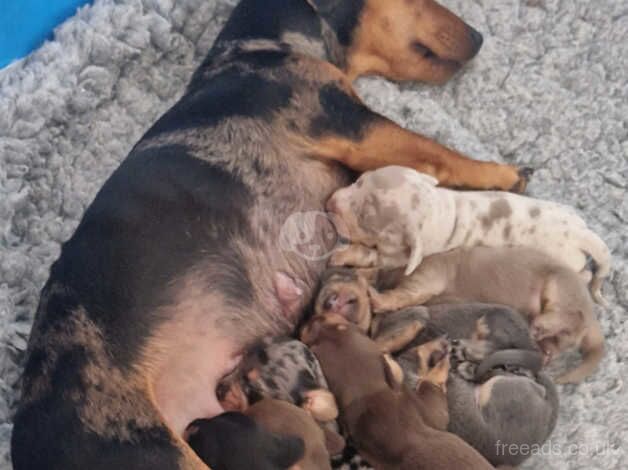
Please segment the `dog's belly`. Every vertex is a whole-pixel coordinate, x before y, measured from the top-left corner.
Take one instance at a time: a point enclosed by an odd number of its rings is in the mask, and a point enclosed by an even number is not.
[[[342,184],[348,181],[346,173],[338,168],[321,167],[317,164],[310,165],[306,162],[294,181],[283,184],[276,190],[256,199],[256,203],[248,212],[252,232],[251,237],[241,237],[233,241],[234,249],[239,255],[232,265],[216,266],[212,257],[201,261],[178,280],[177,290],[172,293],[173,303],[164,308],[163,316],[172,319],[165,322],[150,341],[152,352],[147,355],[147,365],[158,363],[154,373],[154,388],[157,405],[170,427],[181,434],[189,422],[198,418],[211,418],[223,411],[214,394],[219,380],[234,368],[242,353],[249,345],[260,338],[290,333],[298,321],[301,311],[286,315],[278,298],[274,281],[276,272],[283,272],[294,278],[303,292],[302,307],[309,302],[327,260],[326,251],[330,246],[323,208],[327,197]],[[246,277],[252,281],[252,298],[249,305],[238,305],[226,298],[216,285],[225,285],[221,277],[228,278],[232,269],[246,271]],[[312,226],[310,217],[319,218]]]

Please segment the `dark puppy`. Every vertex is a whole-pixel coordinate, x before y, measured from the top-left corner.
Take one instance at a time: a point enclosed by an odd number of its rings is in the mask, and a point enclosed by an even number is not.
[[[310,347],[319,360],[332,391],[336,397],[341,413],[341,420],[360,453],[377,468],[401,470],[432,469],[492,469],[491,465],[471,447],[455,435],[429,426],[426,422],[421,410],[424,405],[414,392],[397,383],[377,345],[362,333],[357,326],[349,323],[341,316],[331,314],[315,317],[303,329],[302,338]]]
[[[413,362],[417,360],[412,348],[443,336],[454,342],[453,360],[456,370],[469,380],[479,380],[494,367],[503,366],[520,367],[535,373],[539,371],[543,364],[543,355],[531,335],[526,321],[517,311],[507,306],[475,303],[477,304],[463,304],[439,305],[427,307],[410,307],[389,314],[376,316],[371,334],[383,350],[400,353],[397,359],[405,370],[407,361]]]
[[[254,469],[265,470],[287,470],[294,466],[305,454],[305,445],[304,440],[296,435],[275,434],[257,423],[253,418],[237,412],[227,412],[211,419],[200,419],[193,422],[188,429],[188,440],[189,444],[202,460],[214,470]]]
[[[179,101],[152,126],[97,194],[74,233],[64,245],[44,287],[28,347],[20,401],[11,438],[14,469],[206,469],[181,437],[191,421],[223,412],[215,396],[207,393],[234,367],[240,354],[261,337],[287,333],[297,324],[301,302],[308,303],[325,264],[280,247],[282,227],[291,216],[323,209],[331,193],[352,181],[352,173],[393,164],[406,165],[433,174],[443,185],[522,190],[526,183],[516,167],[471,160],[424,137],[404,129],[362,104],[351,84],[358,75],[379,74],[397,80],[445,81],[480,50],[481,35],[435,1],[375,0],[241,0]],[[311,243],[328,250],[322,230],[313,234]]]
[[[494,465],[519,465],[528,456],[522,453],[508,453],[508,445],[525,446],[542,445],[554,430],[558,411],[558,397],[555,386],[547,376],[539,371],[542,358],[523,318],[515,311],[507,307],[481,304],[441,305],[428,307],[411,307],[384,316],[378,326],[381,337],[375,340],[403,348],[396,357],[403,370],[405,383],[415,388],[424,377],[431,377],[443,353],[444,334],[458,344],[452,349],[459,355],[451,359],[457,368],[448,375],[446,390],[449,414],[448,430],[458,435],[475,448]],[[405,337],[400,331],[414,327],[415,322],[421,325],[421,330],[415,339],[405,345],[393,339]]]

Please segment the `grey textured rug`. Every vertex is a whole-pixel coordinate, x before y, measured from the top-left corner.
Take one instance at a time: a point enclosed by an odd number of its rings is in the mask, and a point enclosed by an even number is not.
[[[628,461],[628,396],[624,382],[627,372],[626,309],[628,305],[628,79],[628,3],[623,0],[449,0],[444,2],[485,33],[486,43],[478,58],[462,75],[443,88],[400,86],[379,80],[363,80],[358,86],[367,103],[413,130],[419,130],[477,158],[514,161],[538,168],[529,193],[573,205],[613,249],[615,269],[604,293],[612,306],[598,310],[608,342],[608,353],[598,373],[584,385],[563,387],[559,424],[549,445],[530,461],[528,468],[567,469],[623,469]],[[193,70],[209,46],[235,0],[97,0],[95,5],[84,9],[58,29],[55,41],[48,43],[25,60],[0,72],[0,468],[9,468],[8,447],[20,360],[40,290],[62,241],[69,237],[98,188],[148,126],[177,99]]]

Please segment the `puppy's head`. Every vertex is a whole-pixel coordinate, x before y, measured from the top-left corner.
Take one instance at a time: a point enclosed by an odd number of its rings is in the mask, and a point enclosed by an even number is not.
[[[550,360],[563,351],[579,346],[586,332],[586,320],[583,312],[579,311],[573,311],[540,315],[533,320],[531,327],[531,334],[547,357]]]
[[[284,401],[269,399],[264,399],[247,410],[246,414],[252,418],[265,429],[280,434],[294,434],[301,438],[305,444],[305,451],[303,457],[289,470],[331,470],[330,461],[330,455],[338,455],[344,447],[344,439],[328,428],[319,426],[308,412],[303,409]]]
[[[371,247],[377,246],[378,240],[403,233],[403,222],[405,221],[399,208],[406,205],[406,200],[410,191],[408,184],[415,179],[418,173],[411,169],[395,166],[389,166],[378,170],[363,173],[354,184],[336,191],[327,202],[326,207],[327,211],[341,221],[341,229],[346,233],[340,233],[341,236],[354,242]]]
[[[315,315],[338,314],[355,324],[364,332],[368,330],[371,320],[371,312],[368,294],[368,281],[354,270],[346,268],[330,268],[323,275],[321,279],[321,287],[315,302]]]
[[[250,417],[234,412],[228,412],[209,420],[203,419],[194,421],[188,429],[188,440],[191,447],[204,462],[212,468],[255,468],[261,470],[268,470],[289,469],[302,459],[305,453],[305,445],[302,438],[295,436],[281,435],[270,432],[261,427]]]
[[[351,78],[366,74],[378,74],[394,80],[415,80],[438,84],[446,81],[466,63],[477,54],[483,43],[482,35],[449,10],[432,0],[307,0],[335,31],[341,44],[347,49],[347,72]]]

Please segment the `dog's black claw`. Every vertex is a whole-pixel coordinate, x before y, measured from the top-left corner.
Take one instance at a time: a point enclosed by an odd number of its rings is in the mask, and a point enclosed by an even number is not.
[[[535,173],[535,169],[531,167],[522,167],[518,172],[519,176],[527,180]]]

